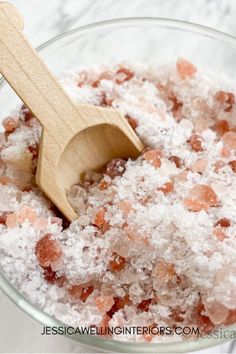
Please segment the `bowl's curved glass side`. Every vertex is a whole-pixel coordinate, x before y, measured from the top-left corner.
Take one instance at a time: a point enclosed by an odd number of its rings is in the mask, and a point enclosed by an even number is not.
[[[236,58],[236,40],[232,37],[205,27],[166,19],[125,19],[123,20],[114,20],[86,26],[71,31],[51,40],[39,47],[40,54],[54,73],[59,76],[64,72],[79,65],[94,65],[121,61],[126,60],[147,63],[160,63],[173,60],[180,56],[184,56],[191,60],[197,65],[208,68],[210,62],[212,71],[222,72],[232,80],[236,79],[236,61],[231,59]],[[88,335],[75,335],[69,337],[86,345],[114,352],[137,352],[148,353],[187,352],[207,348],[227,341],[227,338],[202,338],[194,341],[169,342],[154,344],[140,344],[121,342]],[[18,306],[32,317],[44,325],[51,326],[57,326],[64,325],[32,304],[28,299],[19,293],[0,272],[0,287]],[[20,101],[8,85],[0,80],[0,122]],[[235,330],[236,326],[230,327]]]
[[[209,62],[213,71],[220,72],[224,67],[224,74],[230,77],[235,76],[235,65],[232,59],[235,55],[236,46],[235,39],[230,36],[214,30],[201,26],[174,20],[162,19],[129,19],[105,21],[97,24],[86,26],[78,30],[73,30],[60,36],[58,40],[51,41],[38,48],[43,49],[42,53],[48,61],[49,67],[52,63],[51,69],[60,74],[66,70],[79,64],[84,65],[94,65],[115,62],[119,62],[125,60],[134,61],[139,61],[145,63],[164,63],[180,56],[186,56],[196,64],[203,67],[209,67]],[[56,55],[61,57],[55,68],[51,58]],[[64,54],[71,66],[70,67],[62,60]],[[56,44],[59,39],[60,47]]]
[[[146,64],[151,63],[164,63],[175,60],[178,57],[184,56],[197,65],[201,67],[209,67],[209,63],[213,71],[222,73],[232,79],[236,79],[235,61],[231,58],[235,58],[236,48],[235,40],[231,37],[216,31],[199,26],[178,21],[159,19],[125,19],[119,20],[109,21],[87,26],[71,31],[51,40],[39,47],[40,54],[47,63],[51,71],[60,76],[65,72],[77,67],[79,65],[96,65],[100,64],[124,61],[141,62]],[[0,115],[0,119],[10,111],[20,101],[11,89],[10,90],[8,85],[4,85],[0,101],[1,110]],[[5,96],[12,97],[8,102],[4,102]]]
[[[129,343],[113,340],[109,340],[94,336],[88,335],[82,335],[77,334],[73,335],[66,335],[70,338],[90,347],[99,348],[108,351],[115,352],[148,353],[171,353],[169,352],[182,353],[199,350],[226,342],[228,339],[220,338],[212,340],[211,338],[204,338],[193,341],[189,340],[178,342],[170,342],[154,344],[136,343]],[[61,326],[66,327],[67,326],[36,307],[14,287],[9,282],[0,271],[0,288],[16,305],[33,318],[44,326],[57,327]]]

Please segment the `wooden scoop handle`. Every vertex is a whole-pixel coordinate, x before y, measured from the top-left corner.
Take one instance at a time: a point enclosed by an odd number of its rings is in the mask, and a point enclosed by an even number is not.
[[[22,16],[21,15],[15,8],[12,4],[5,2],[0,2],[0,8],[5,14],[14,24],[16,28],[22,31],[23,31],[24,27],[24,21]]]
[[[36,52],[29,43],[22,33],[23,25],[22,17],[12,5],[4,2],[0,2],[0,71],[10,85],[43,126],[44,134],[46,132],[52,143],[57,145],[58,151],[62,151],[74,135],[92,126],[106,123],[120,128],[132,142],[137,155],[144,147],[126,120],[120,113],[114,110],[104,109],[87,105],[74,105],[71,100]]]
[[[112,109],[97,107],[90,105],[81,105],[75,106],[56,79],[50,72],[37,53],[30,45],[22,33],[23,22],[21,17],[11,4],[0,2],[0,71],[18,95],[41,123],[43,127],[43,133],[41,141],[38,161],[37,165],[36,182],[55,204],[71,221],[77,216],[66,198],[66,193],[74,182],[75,183],[87,169],[96,170],[115,157],[136,157],[143,150],[143,145],[127,121],[119,112]]]
[[[5,78],[26,105],[40,121],[43,126],[52,136],[57,138],[57,143],[60,143],[60,137],[63,130],[63,141],[69,140],[73,133],[70,128],[74,124],[76,115],[76,120],[79,124],[79,130],[84,130],[87,126],[86,119],[81,114],[81,119],[79,119],[79,112],[56,79],[50,72],[37,53],[28,42],[22,33],[23,25],[22,18],[12,5],[2,2],[0,4],[0,71]]]

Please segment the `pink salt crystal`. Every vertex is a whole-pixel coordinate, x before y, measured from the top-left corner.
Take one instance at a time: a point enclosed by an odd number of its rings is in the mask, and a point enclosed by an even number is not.
[[[106,221],[105,221],[102,226],[101,229],[101,233],[104,234],[110,229],[110,223]]]
[[[230,157],[231,153],[230,148],[229,148],[226,146],[222,148],[220,154],[221,157],[226,158]]]
[[[129,297],[129,295],[125,295],[124,297],[114,297],[114,303],[110,310],[109,310],[108,314],[112,319],[112,317],[115,313],[121,309],[122,309],[126,306],[130,306],[132,303],[132,302]]]
[[[129,226],[125,223],[123,227],[123,228],[126,232],[129,240],[130,240],[137,244],[140,244],[146,247],[147,245],[148,247],[149,243],[147,235],[144,234],[139,231],[137,227],[133,226]]]
[[[230,220],[228,218],[224,217],[225,218],[222,218],[218,220],[217,221],[215,225],[216,226],[220,226],[224,228],[230,227]]]
[[[174,189],[174,185],[172,181],[168,182],[167,182],[163,184],[159,189],[158,187],[158,191],[160,191],[164,193],[165,195],[171,193]]]
[[[12,132],[17,128],[18,124],[18,118],[8,117],[7,117],[3,120],[2,124],[4,128],[6,131],[7,132],[11,133]]]
[[[161,165],[161,159],[163,155],[161,151],[162,150],[156,149],[152,149],[154,150],[149,150],[143,153],[143,158],[147,161],[151,163],[155,168],[159,168]]]
[[[174,279],[176,274],[175,271],[174,265],[173,264],[169,264],[163,261],[164,260],[159,260],[161,261],[158,261],[153,269],[152,274],[153,277],[157,280],[160,285],[162,285],[165,283]]]
[[[235,104],[235,97],[233,93],[229,92],[221,91],[217,91],[215,95],[215,99],[224,106],[224,111],[227,112],[231,112],[234,104]]]
[[[194,165],[193,163],[192,169],[194,172],[203,173],[205,170],[208,164],[208,160],[206,159],[197,159],[199,160],[195,161]]]
[[[142,312],[147,312],[149,311],[149,307],[152,301],[152,299],[148,299],[146,300],[142,300],[142,302],[138,304],[137,309]]]
[[[126,160],[119,158],[117,158],[112,160],[107,164],[105,174],[109,176],[109,177],[113,179],[118,176],[122,176],[125,171]]]
[[[172,319],[176,322],[182,322],[184,321],[184,317],[185,311],[183,310],[180,309],[182,308],[175,308],[171,310],[171,313],[170,318]]]
[[[48,282],[52,284],[56,284],[58,287],[62,287],[64,284],[66,280],[66,277],[64,275],[60,276],[58,275],[56,271],[53,270],[51,266],[47,267],[43,267],[43,271],[44,279]]]
[[[223,161],[221,160],[219,160],[215,162],[214,167],[214,172],[218,173],[221,168],[225,165]]]
[[[142,205],[146,205],[153,200],[153,196],[149,195],[142,197],[139,201]]]
[[[207,211],[209,208],[209,204],[203,201],[196,200],[189,198],[185,198],[183,202],[184,205],[187,210],[195,212],[203,210]]]
[[[52,235],[48,233],[47,233],[37,242],[35,250],[35,253],[39,263],[41,267],[46,267],[50,266],[53,262],[57,261],[61,256],[62,255],[62,251],[60,245],[57,241],[52,239]]]
[[[105,313],[109,311],[113,305],[114,304],[114,300],[113,296],[109,295],[110,296],[101,296],[95,299],[95,304],[98,309],[101,313]]]
[[[132,209],[132,205],[130,201],[124,200],[125,201],[120,201],[117,205],[118,209],[122,210],[124,213],[125,214],[129,214]]]
[[[195,134],[193,134],[188,141],[188,142],[190,145],[193,151],[198,152],[200,152],[204,150],[202,146],[202,139],[199,135]]]
[[[230,128],[228,122],[225,120],[219,120],[213,125],[212,129],[218,133],[218,134],[222,136],[226,133],[229,132]]]
[[[229,312],[228,316],[225,321],[224,324],[224,325],[228,326],[236,323],[236,310],[229,310]]]
[[[93,224],[97,226],[99,228],[103,227],[102,226],[105,222],[105,208],[103,207],[101,207],[96,214],[94,219]]]
[[[105,107],[109,106],[107,107],[111,106],[114,99],[114,98],[110,96],[110,95],[105,92],[102,92],[101,106]]]
[[[13,177],[15,179],[11,182],[18,187],[21,191],[29,191],[31,190],[31,186],[34,184],[32,176],[29,172],[21,170],[17,170]]]
[[[180,168],[182,164],[182,161],[180,157],[176,156],[171,156],[170,155],[169,160],[175,164],[177,168]]]
[[[100,84],[100,78],[96,80],[92,83],[92,87],[94,88],[97,88]],[[80,87],[82,86],[81,84]]]
[[[31,144],[33,145],[29,145],[28,148],[29,151],[32,155],[33,159],[37,159],[38,158],[39,150],[39,144]]]
[[[10,213],[4,212],[0,214],[0,224],[5,225],[6,225],[6,219],[9,214]]]
[[[117,84],[121,84],[125,82],[126,81],[128,81],[133,78],[134,74],[130,69],[123,67],[119,69],[118,68],[115,78],[115,80]]]
[[[83,287],[80,285],[75,285],[71,286],[68,290],[70,294],[71,295],[76,298],[80,299],[82,292]]]
[[[55,271],[50,267],[52,266],[47,266],[49,267],[44,267],[43,270],[44,279],[50,283],[54,284],[56,281],[57,276],[56,271]]]
[[[1,175],[0,178],[0,184],[5,185],[10,184],[11,183],[11,179],[7,176],[5,175]]]
[[[106,335],[111,336],[110,332],[109,334],[108,332],[109,322],[111,319],[109,315],[107,314],[105,314],[102,319],[98,325],[98,329],[100,330],[102,336],[108,334]]]
[[[61,288],[62,288],[67,281],[66,276],[64,275],[58,277],[57,275],[56,281],[57,282],[55,282],[58,287]]]
[[[83,187],[79,186],[81,185],[76,184],[72,186],[72,190],[75,191],[71,194],[77,194],[79,190],[82,196],[84,192],[84,188],[88,189],[91,186],[95,183],[99,182],[101,180],[102,176],[100,173],[97,173],[93,171],[87,171],[83,174],[82,183],[83,183]]]
[[[82,302],[86,302],[87,298],[91,295],[94,289],[94,287],[90,285],[82,284],[80,285],[74,285],[71,287],[70,287],[68,291],[69,291],[70,295],[71,295],[75,298],[81,300]]]
[[[81,295],[80,297],[81,301],[85,302],[87,299],[92,293],[94,289],[94,287],[90,285],[86,286],[83,286]]]
[[[37,217],[35,210],[28,206],[23,206],[25,207],[22,207],[20,211],[19,211],[17,215],[17,219],[20,224],[24,223],[26,221],[30,221],[28,222],[33,223]]]
[[[179,121],[181,120],[182,112],[183,102],[180,101],[172,91],[168,96],[168,99],[171,101],[172,105],[171,109],[173,114],[173,115],[177,121]]]
[[[33,117],[33,115],[31,111],[24,105],[21,108],[21,112],[23,116],[24,122],[29,122]]]
[[[224,230],[223,231],[221,227],[216,227],[213,229],[213,233],[219,241],[223,241],[226,237],[226,234]]]
[[[126,263],[125,258],[121,256],[116,253],[114,253],[112,257],[114,258],[109,262],[109,269],[114,272],[118,272],[124,269]]]
[[[230,168],[231,166],[232,171],[236,173],[236,160],[232,160],[229,162]]]
[[[32,116],[32,118],[25,121],[24,125],[25,123],[25,127],[26,126],[30,128],[34,127],[38,122],[37,119]]]
[[[38,217],[38,219],[37,217],[33,223],[33,227],[34,225],[35,229],[40,230],[38,231],[42,230],[47,227],[48,223],[47,219],[43,217]]]
[[[209,128],[212,124],[211,120],[207,119],[204,117],[199,117],[196,121],[195,126],[194,128],[195,132],[200,133]]]
[[[210,207],[218,206],[219,204],[218,198],[212,187],[202,184],[198,184],[193,187],[189,192],[189,197],[184,200],[184,204],[186,208],[192,211],[195,211],[206,210]]]
[[[176,63],[176,67],[178,74],[179,75],[181,79],[185,79],[185,78],[193,76],[197,71],[196,67],[191,63],[185,59],[181,58],[179,59],[178,59]]]
[[[219,102],[223,104],[224,103],[227,101],[228,97],[228,93],[224,91],[217,91],[215,95],[215,99]],[[232,94],[231,94],[232,96],[234,95]]]
[[[196,307],[196,312],[195,317],[197,324],[200,328],[203,333],[209,333],[213,330],[215,326],[214,325],[208,316],[205,315],[205,309],[204,305],[200,302]]]
[[[236,149],[236,133],[231,131],[226,133],[225,133],[222,138],[222,140],[225,146],[229,148],[230,149]]]
[[[187,177],[190,170],[189,169],[185,169],[185,170],[176,175],[175,180],[177,182],[183,182],[187,181]]]
[[[138,127],[138,123],[137,120],[129,115],[126,115],[126,118],[133,129],[136,129]]]
[[[12,214],[7,215],[6,220],[6,226],[9,228],[16,228],[18,225],[17,214],[15,213],[10,213]]]
[[[106,190],[107,190],[110,184],[108,184],[110,183],[104,180],[103,180],[99,183],[98,187],[101,191]]]

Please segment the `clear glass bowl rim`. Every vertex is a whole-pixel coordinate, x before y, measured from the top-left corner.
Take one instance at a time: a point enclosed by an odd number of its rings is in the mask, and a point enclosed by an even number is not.
[[[175,20],[167,18],[143,17],[132,17],[128,18],[120,18],[97,22],[76,28],[56,36],[37,47],[36,50],[39,52],[53,44],[58,43],[65,38],[78,34],[87,34],[90,32],[102,29],[117,28],[127,26],[138,26],[136,25],[154,26],[191,32],[198,35],[208,37],[228,45],[236,49],[236,37],[214,29],[201,25],[180,20]],[[67,337],[71,338],[84,345],[105,351],[120,352],[128,353],[129,352],[138,353],[152,353],[189,352],[208,348],[228,341],[228,338],[201,338],[197,340],[190,340],[173,342],[155,343],[134,343],[111,340],[89,335],[68,335]],[[31,317],[45,326],[57,327],[61,326],[65,327],[65,324],[57,320],[43,311],[37,308],[12,285],[10,283],[0,271],[0,289],[21,309]],[[231,330],[236,332],[236,325],[227,327],[227,331]],[[0,90],[6,82],[2,77],[0,80]]]

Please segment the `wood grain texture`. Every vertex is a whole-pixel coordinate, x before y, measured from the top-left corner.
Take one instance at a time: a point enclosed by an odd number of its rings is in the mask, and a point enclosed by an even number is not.
[[[18,95],[43,126],[43,130],[36,176],[36,182],[46,194],[69,220],[75,219],[77,215],[68,202],[66,194],[72,184],[76,183],[86,170],[97,170],[113,158],[118,157],[137,157],[144,147],[124,117],[118,112],[112,109],[103,108],[87,105],[75,106],[65,92],[54,76],[53,76],[23,35],[22,30],[21,19],[17,20],[18,13],[8,3],[0,3],[0,71]]]

